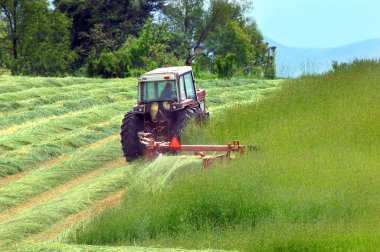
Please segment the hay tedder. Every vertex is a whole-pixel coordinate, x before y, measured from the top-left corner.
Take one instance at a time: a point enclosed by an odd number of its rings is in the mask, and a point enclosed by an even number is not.
[[[195,89],[195,83],[193,75],[192,68],[188,66],[183,67],[173,67],[156,69],[141,76],[138,83],[138,103],[133,106],[133,110],[127,113],[124,118],[121,127],[121,142],[124,155],[127,161],[131,161],[141,156],[145,156],[150,160],[154,160],[157,156],[168,153],[176,154],[180,152],[192,153],[202,159],[204,168],[208,167],[214,160],[231,159],[232,154],[236,153],[240,154],[244,153],[245,146],[240,145],[236,139],[233,144],[219,145],[180,145],[181,135],[188,121],[193,118],[199,123],[207,119],[209,115],[206,111],[206,93],[204,89]],[[215,155],[207,155],[206,152],[219,153]]]

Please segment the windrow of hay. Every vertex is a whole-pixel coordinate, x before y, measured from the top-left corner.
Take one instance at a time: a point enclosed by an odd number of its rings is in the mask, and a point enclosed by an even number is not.
[[[54,198],[45,201],[17,214],[7,221],[0,224],[0,248],[8,248],[15,243],[38,234],[52,228],[54,224],[70,216],[78,213],[87,209],[112,193],[123,188],[127,185],[128,179],[125,166],[113,168],[105,171],[102,176],[84,182],[76,186]]]
[[[59,116],[54,116],[46,118],[42,118],[36,121],[25,123],[25,126],[15,125],[16,130],[11,129],[3,129],[4,133],[0,137],[1,144],[0,147],[0,151],[5,150],[0,153],[3,153],[9,149],[14,149],[18,146],[24,145],[27,143],[38,143],[38,140],[43,140],[41,136],[54,136],[54,134],[58,134],[70,131],[80,127],[84,127],[86,122],[91,123],[102,121],[113,116],[116,111],[120,112],[124,106],[117,104],[109,104],[100,106],[92,107],[84,110],[67,113]],[[11,131],[8,136],[7,131]],[[108,111],[108,113],[104,113],[104,111]],[[18,141],[22,143],[17,143]],[[39,139],[32,138],[34,137]]]
[[[114,141],[102,143],[101,148],[92,148],[79,151],[72,155],[67,159],[48,168],[32,172],[26,176],[0,189],[0,213],[23,202],[33,197],[78,177],[86,173],[100,168],[107,163],[111,162],[121,157],[119,141]]]
[[[44,121],[54,119],[58,119],[63,116],[71,115],[74,113],[79,113],[93,108],[102,105],[110,104],[115,102],[128,104],[132,105],[133,102],[130,100],[115,100],[119,98],[101,97],[91,99],[84,99],[72,101],[67,101],[58,103],[51,106],[44,106],[36,108],[31,111],[29,110],[18,112],[7,113],[3,114],[0,118],[0,127],[3,129],[0,131],[0,135],[10,134],[21,128],[26,128]]]
[[[78,223],[87,219],[94,215],[98,214],[107,209],[118,206],[122,201],[128,191],[129,190],[125,188],[117,192],[98,202],[91,207],[83,211],[76,214],[71,215],[65,219],[59,222],[50,229],[49,229],[44,232],[39,233],[35,236],[30,239],[34,242],[45,242],[54,238],[59,234],[62,233],[71,228]]]
[[[29,105],[42,106],[57,103],[55,102],[73,100],[85,98],[90,98],[96,96],[100,96],[112,95],[117,94],[121,92],[132,93],[136,93],[137,92],[130,87],[136,83],[134,81],[126,80],[123,85],[119,85],[122,83],[105,83],[104,81],[99,83],[94,83],[90,85],[86,85],[78,84],[69,86],[55,87],[44,87],[21,90],[21,91],[9,93],[3,93],[0,100],[0,104],[6,107],[7,103],[12,102],[26,102],[25,105],[27,106],[21,106],[18,108],[25,108]]]
[[[100,177],[106,171],[115,167],[125,165],[125,160],[122,158],[116,161],[112,161],[106,164],[102,167],[92,172],[87,173],[72,180],[66,183],[60,185],[50,190],[31,198],[27,201],[12,208],[7,210],[8,211],[0,216],[0,224],[5,221],[11,218],[15,215],[22,211],[42,202],[53,198],[67,191],[73,187],[81,184],[86,181]]]
[[[135,79],[132,78],[124,80],[125,79],[118,79],[108,80],[92,78],[93,79],[85,78],[70,77],[62,78],[57,78],[35,77],[22,77],[4,76],[0,76],[0,80],[2,84],[0,87],[0,94],[4,94],[8,93],[24,91],[30,89],[34,89],[52,87],[60,88],[64,87],[73,86],[83,86],[91,88],[93,84],[102,83],[100,84],[110,83],[111,84],[115,82],[121,84],[128,83],[128,80],[135,83]]]
[[[14,175],[8,176],[4,178],[0,179],[0,189],[4,187],[8,184],[13,182],[28,175],[31,172],[29,171],[23,171],[25,172],[21,172]],[[65,154],[63,155],[62,155],[57,158],[44,162],[40,165],[39,165],[37,169],[44,169],[48,167],[52,166],[62,161],[67,159],[70,156],[66,154]]]

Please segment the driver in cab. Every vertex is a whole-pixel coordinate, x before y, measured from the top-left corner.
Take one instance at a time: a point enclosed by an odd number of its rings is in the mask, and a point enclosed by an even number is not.
[[[173,91],[172,83],[170,83],[168,82],[165,87],[163,91],[161,92],[160,99],[171,99],[176,97],[176,95],[175,91]]]

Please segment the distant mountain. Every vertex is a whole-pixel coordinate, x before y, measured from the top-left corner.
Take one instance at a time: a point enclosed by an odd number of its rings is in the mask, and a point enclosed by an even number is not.
[[[282,77],[297,77],[303,74],[322,73],[331,70],[332,61],[336,61],[340,63],[345,62],[349,62],[357,58],[360,59],[369,59],[380,58],[380,39],[371,39],[339,47],[331,48],[303,48],[289,47],[267,37],[263,39],[271,45],[277,46],[276,53],[277,76]]]

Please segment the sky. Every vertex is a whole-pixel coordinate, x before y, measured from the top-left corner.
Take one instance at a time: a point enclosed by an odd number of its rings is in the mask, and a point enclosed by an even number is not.
[[[252,10],[249,11],[249,15],[255,19],[261,32],[266,36],[274,40],[287,46],[298,47],[328,48],[341,46],[373,38],[380,38],[380,0],[253,0]]]

